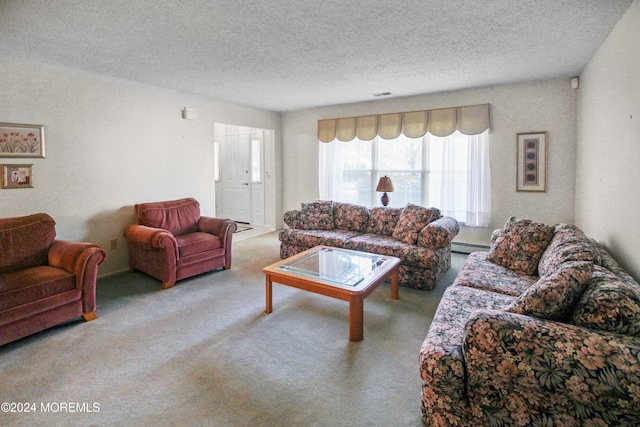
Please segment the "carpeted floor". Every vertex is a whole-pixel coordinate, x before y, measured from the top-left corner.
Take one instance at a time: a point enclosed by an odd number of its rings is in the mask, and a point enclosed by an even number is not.
[[[0,347],[1,401],[15,403],[12,409],[24,409],[24,403],[31,412],[0,412],[1,426],[313,426],[421,426],[419,402],[421,384],[418,366],[418,352],[445,286],[451,283],[466,256],[453,254],[454,266],[432,291],[416,291],[401,287],[399,301],[390,299],[388,284],[384,284],[364,301],[364,341],[356,343],[348,341],[348,303],[274,283],[273,314],[264,314],[265,297],[263,267],[279,260],[277,231],[235,242],[232,270],[213,272],[179,282],[173,288],[162,291],[159,282],[140,273],[121,273],[98,281],[98,319],[92,322],[75,321]]]

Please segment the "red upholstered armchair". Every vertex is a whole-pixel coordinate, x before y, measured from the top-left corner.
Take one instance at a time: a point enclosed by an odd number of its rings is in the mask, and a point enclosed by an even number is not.
[[[81,316],[88,322],[96,318],[96,283],[98,267],[106,258],[106,253],[100,246],[89,243],[56,240],[55,221],[44,212],[28,216],[0,219],[0,346],[7,343]]]
[[[193,197],[171,201],[139,204],[134,205],[136,223],[126,227],[124,234],[129,243],[129,259],[130,271],[139,270],[163,282],[162,288],[166,289],[171,287],[179,280],[219,268],[229,269],[231,265],[231,252],[232,236],[237,227],[232,220],[200,216],[200,204]]]

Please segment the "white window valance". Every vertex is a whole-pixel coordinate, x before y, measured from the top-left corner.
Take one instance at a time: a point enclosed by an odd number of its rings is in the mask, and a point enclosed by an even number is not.
[[[490,128],[489,115],[489,104],[468,106],[407,112],[321,120],[318,121],[318,139],[322,142],[330,142],[337,138],[341,141],[350,141],[356,138],[367,141],[372,140],[377,136],[386,139],[395,139],[401,134],[413,138],[421,137],[428,133],[440,137],[449,136],[457,130],[466,135],[478,135]]]

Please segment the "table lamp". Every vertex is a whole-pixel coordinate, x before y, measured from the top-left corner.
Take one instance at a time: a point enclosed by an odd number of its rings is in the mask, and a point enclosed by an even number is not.
[[[377,192],[383,192],[381,200],[383,206],[387,206],[389,202],[389,198],[386,192],[393,192],[394,188],[391,179],[385,175],[380,178],[376,189]]]

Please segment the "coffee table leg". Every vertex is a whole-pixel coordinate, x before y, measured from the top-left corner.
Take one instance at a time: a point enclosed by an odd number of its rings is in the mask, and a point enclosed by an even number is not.
[[[365,301],[361,298],[355,298],[350,301],[349,306],[349,317],[350,337],[350,341],[363,341],[363,303]]]
[[[266,274],[266,307],[265,312],[267,313],[271,313],[272,311],[272,281],[269,274]]]
[[[396,266],[393,271],[392,275],[391,276],[391,298],[394,299],[399,299],[398,274],[398,267]]]

